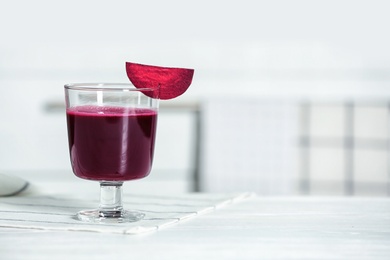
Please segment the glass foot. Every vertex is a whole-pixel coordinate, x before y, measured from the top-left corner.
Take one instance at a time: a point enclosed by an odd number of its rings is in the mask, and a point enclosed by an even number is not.
[[[136,222],[141,220],[144,218],[145,214],[135,211],[129,211],[125,210],[117,211],[111,211],[91,210],[85,210],[77,213],[76,218],[79,220],[87,222],[102,223],[123,223]]]

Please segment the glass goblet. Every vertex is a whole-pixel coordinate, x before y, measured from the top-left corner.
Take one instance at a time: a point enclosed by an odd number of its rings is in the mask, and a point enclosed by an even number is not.
[[[159,99],[150,97],[155,95],[153,89],[138,89],[129,84],[100,83],[102,84],[65,84],[66,112],[69,148],[72,170],[77,177],[100,182],[100,203],[99,208],[91,210],[83,210],[77,213],[77,219],[92,222],[135,222],[145,217],[142,212],[132,211],[123,209],[122,196],[122,188],[123,182],[146,177],[151,171],[153,159],[157,122],[158,107]]]

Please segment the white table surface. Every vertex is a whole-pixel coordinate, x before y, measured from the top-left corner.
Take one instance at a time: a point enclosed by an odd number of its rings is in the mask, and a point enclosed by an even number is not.
[[[220,209],[156,232],[140,235],[128,235],[82,232],[29,230],[10,228],[0,228],[0,260],[15,259],[162,259],[328,259],[390,259],[390,198],[317,197],[256,197]],[[71,178],[65,180],[60,178],[45,180],[33,177],[34,181],[39,182],[39,189],[48,188],[43,192],[65,191],[67,186],[87,185],[87,183]],[[76,190],[67,188],[69,192]]]

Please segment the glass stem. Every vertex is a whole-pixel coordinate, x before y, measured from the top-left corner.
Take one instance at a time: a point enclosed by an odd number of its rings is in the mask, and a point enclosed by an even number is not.
[[[122,186],[123,182],[100,182],[100,200],[99,213],[100,217],[111,218],[116,218],[121,217],[123,208],[122,201]]]

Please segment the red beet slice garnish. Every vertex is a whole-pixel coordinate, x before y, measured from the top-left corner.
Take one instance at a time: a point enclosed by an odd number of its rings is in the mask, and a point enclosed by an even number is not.
[[[148,96],[153,98],[157,98],[165,100],[175,98],[181,95],[187,90],[191,83],[193,77],[194,71],[193,69],[179,68],[173,68],[156,66],[140,64],[130,62],[126,62],[126,69],[127,75],[130,80],[136,88],[151,88],[155,91],[153,94],[145,91],[144,94]]]

